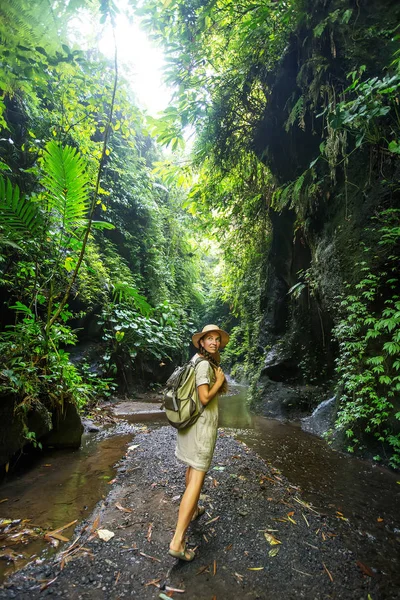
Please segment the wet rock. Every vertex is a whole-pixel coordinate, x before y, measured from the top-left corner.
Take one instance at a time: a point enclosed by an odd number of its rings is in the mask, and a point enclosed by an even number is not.
[[[85,432],[96,432],[100,431],[100,427],[96,426],[91,419],[86,418],[82,418],[81,421]]]
[[[267,377],[274,382],[289,382],[292,380],[296,380],[299,376],[298,361],[291,356],[284,353],[281,346],[277,345],[270,350],[265,359],[264,366],[261,372],[260,381]]]
[[[0,465],[7,464],[16,453],[27,445],[27,440],[24,434],[24,424],[30,431],[35,433],[37,440],[52,430],[52,423],[51,414],[41,402],[37,401],[33,401],[29,406],[26,414],[23,415],[15,410],[16,405],[19,400],[14,394],[0,394]]]
[[[302,429],[318,436],[322,437],[329,429],[333,427],[337,410],[337,406],[336,397],[334,396],[321,402],[314,410],[310,416],[301,419],[301,423]]]

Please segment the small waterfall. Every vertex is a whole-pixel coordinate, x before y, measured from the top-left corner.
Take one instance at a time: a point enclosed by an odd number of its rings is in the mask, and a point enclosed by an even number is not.
[[[334,421],[336,410],[336,397],[335,396],[323,401],[317,406],[309,417],[301,418],[301,423],[302,429],[309,432],[322,437],[325,432],[332,427]]]

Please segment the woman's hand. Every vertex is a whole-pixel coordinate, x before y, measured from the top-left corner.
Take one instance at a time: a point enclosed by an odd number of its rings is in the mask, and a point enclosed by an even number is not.
[[[224,382],[225,380],[225,376],[221,368],[219,366],[215,372],[216,376],[216,383],[218,384],[218,388],[220,388]]]

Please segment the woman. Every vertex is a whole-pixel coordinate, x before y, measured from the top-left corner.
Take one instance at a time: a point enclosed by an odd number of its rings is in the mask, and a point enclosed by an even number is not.
[[[218,395],[226,391],[227,387],[225,376],[219,365],[219,350],[225,347],[229,340],[229,335],[215,325],[206,325],[201,332],[195,333],[192,338],[193,343],[199,352],[191,359],[194,363],[200,356],[204,359],[197,362],[195,369],[196,384],[200,401],[204,407],[203,411],[197,421],[190,427],[178,431],[176,453],[176,457],[187,465],[186,478],[186,488],[181,501],[175,533],[170,545],[169,554],[184,561],[192,561],[195,555],[193,551],[185,548],[185,535],[190,522],[205,512],[205,508],[197,505],[206,473],[210,466],[216,442],[218,423]]]

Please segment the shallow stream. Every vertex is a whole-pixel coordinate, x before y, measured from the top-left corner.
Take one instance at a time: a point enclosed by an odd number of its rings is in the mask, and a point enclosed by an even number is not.
[[[386,469],[332,450],[323,440],[301,430],[300,425],[281,422],[250,414],[246,405],[246,388],[236,387],[235,393],[220,400],[220,427],[233,434],[278,469],[296,486],[301,487],[302,497],[322,513],[332,515],[350,547],[354,550],[358,559],[369,566],[394,575],[398,569],[398,555],[400,540],[400,517],[398,509],[400,502],[400,476]],[[58,528],[76,519],[80,521],[87,517],[96,504],[109,491],[109,483],[115,475],[115,464],[123,455],[134,434],[123,432],[123,426],[105,431],[84,435],[81,449],[74,451],[45,452],[33,466],[18,474],[11,475],[0,487],[0,517],[14,519],[30,519],[29,528],[33,524],[47,530]],[[118,406],[116,416],[124,421],[155,427],[166,423],[156,404],[141,403],[139,413],[135,413],[139,405],[134,402],[128,402]],[[18,568],[44,551],[47,555],[53,550],[39,538],[22,547],[24,558],[16,562]],[[0,577],[13,571],[14,566],[1,560]],[[62,534],[71,537],[71,528]]]

